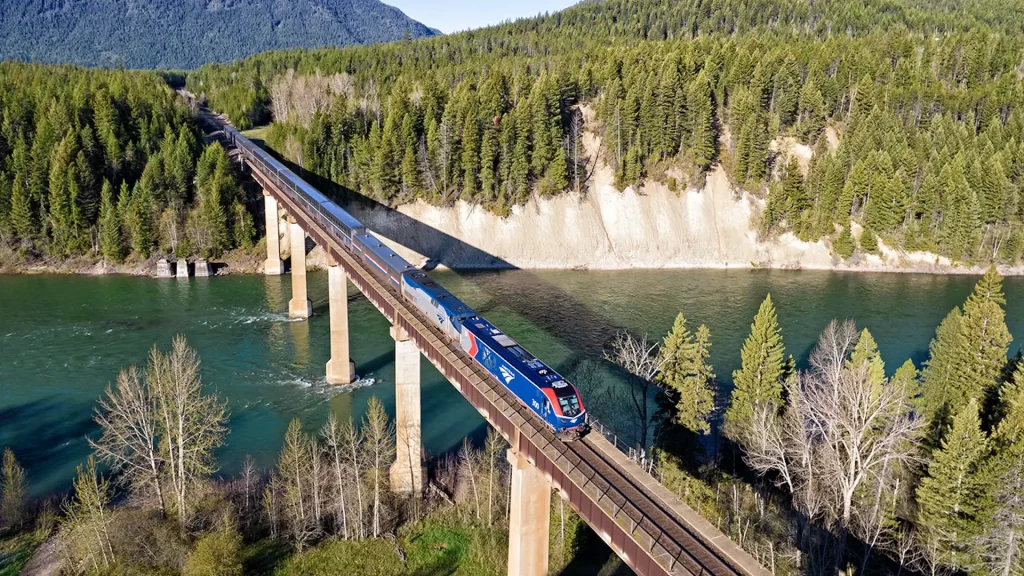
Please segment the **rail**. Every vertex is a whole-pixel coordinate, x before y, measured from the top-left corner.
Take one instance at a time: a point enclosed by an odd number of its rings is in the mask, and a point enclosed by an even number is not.
[[[319,209],[319,203],[302,188],[308,184],[210,112],[201,110],[201,117],[241,151],[257,179],[303,227],[347,273],[351,281],[395,325],[407,333],[421,351],[511,445],[545,473],[577,512],[637,574],[656,576],[672,574],[719,575],[764,575],[764,569],[747,553],[666,489],[650,474],[650,466],[621,450],[616,436],[609,441],[600,425],[580,442],[562,443],[538,418],[437,329],[421,320],[420,313],[405,302],[393,289],[366,268],[363,262],[344,248],[348,233]]]

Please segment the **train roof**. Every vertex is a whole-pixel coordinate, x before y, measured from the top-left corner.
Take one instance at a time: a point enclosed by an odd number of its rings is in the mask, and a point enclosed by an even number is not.
[[[373,258],[381,260],[376,263],[380,266],[386,266],[391,269],[387,271],[398,276],[404,272],[416,270],[416,268],[403,258],[397,254],[389,247],[373,235],[367,232],[353,234],[353,239],[358,241],[364,248],[370,252]]]
[[[338,219],[341,224],[348,227],[351,231],[357,231],[364,230],[365,226],[348,212],[332,201],[327,201],[322,204],[322,209],[333,217]]]
[[[439,284],[427,273],[417,269],[409,271],[404,274],[410,283],[414,284],[439,303],[454,315],[460,318],[468,318],[478,315],[475,311]]]
[[[564,382],[562,376],[533,355],[507,335],[484,318],[477,316],[463,322],[463,326],[468,329],[475,336],[535,384],[540,387],[549,388],[556,382]],[[558,386],[558,388],[565,388],[568,386]]]

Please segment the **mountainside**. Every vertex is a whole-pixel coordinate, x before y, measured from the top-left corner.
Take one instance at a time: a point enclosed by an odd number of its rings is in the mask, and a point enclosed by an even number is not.
[[[29,0],[0,3],[0,58],[99,66],[123,65],[130,68],[192,69],[209,62],[227,62],[259,52],[278,49],[389,42],[404,38],[430,36],[436,32],[378,0],[308,0],[304,2],[273,0]]]

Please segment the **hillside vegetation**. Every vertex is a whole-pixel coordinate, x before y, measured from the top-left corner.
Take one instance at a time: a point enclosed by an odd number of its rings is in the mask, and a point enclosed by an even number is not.
[[[93,0],[82,2],[48,2],[44,0],[21,1],[0,4],[0,58],[53,63],[69,63],[92,66],[124,66],[132,68],[192,69],[209,62],[227,62],[266,50],[385,42],[432,35],[433,31],[394,8],[376,0],[315,0],[308,2],[275,2],[268,0]]]
[[[0,64],[0,246],[27,260],[43,257],[54,262],[84,255],[117,263],[132,255],[145,258],[154,253],[213,256],[235,246],[252,246],[256,232],[244,190],[240,187],[228,156],[219,145],[203,146],[193,116],[157,73],[97,70],[4,62]]]
[[[379,46],[261,54],[228,66],[210,65],[189,76],[189,86],[242,127],[276,120],[267,141],[309,171],[393,205],[420,198],[443,205],[462,198],[504,214],[533,195],[583,189],[596,160],[610,163],[622,188],[653,177],[675,187],[699,182],[713,165],[724,165],[736,186],[769,196],[768,207],[757,223],[765,236],[791,230],[805,241],[828,237],[839,255],[876,250],[878,236],[897,248],[934,251],[962,262],[1016,262],[1024,249],[1018,186],[1024,166],[1021,66],[1023,14],[1012,1],[946,2],[876,1],[807,3],[655,2],[592,2],[549,16],[446,37]],[[769,150],[770,141],[790,137],[816,150],[808,173]],[[585,129],[604,136],[599,159],[586,156],[579,142]],[[851,218],[868,229],[860,245],[851,235]],[[597,109],[596,121],[583,125],[580,103]],[[834,150],[823,136],[829,126],[838,140]],[[681,168],[683,180],[665,175]]]

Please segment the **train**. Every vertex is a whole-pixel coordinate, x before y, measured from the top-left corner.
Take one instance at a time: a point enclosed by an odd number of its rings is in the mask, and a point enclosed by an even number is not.
[[[232,128],[218,121],[226,137],[242,154],[246,161],[257,165],[262,172],[276,178],[278,186],[307,208],[308,212],[351,254],[362,261],[401,298],[408,302],[434,327],[463,350],[493,378],[546,424],[561,440],[569,442],[579,439],[589,431],[589,417],[577,388],[558,373],[436,282],[429,274],[412,265],[372,234],[359,220],[301,179],[279,161]]]

